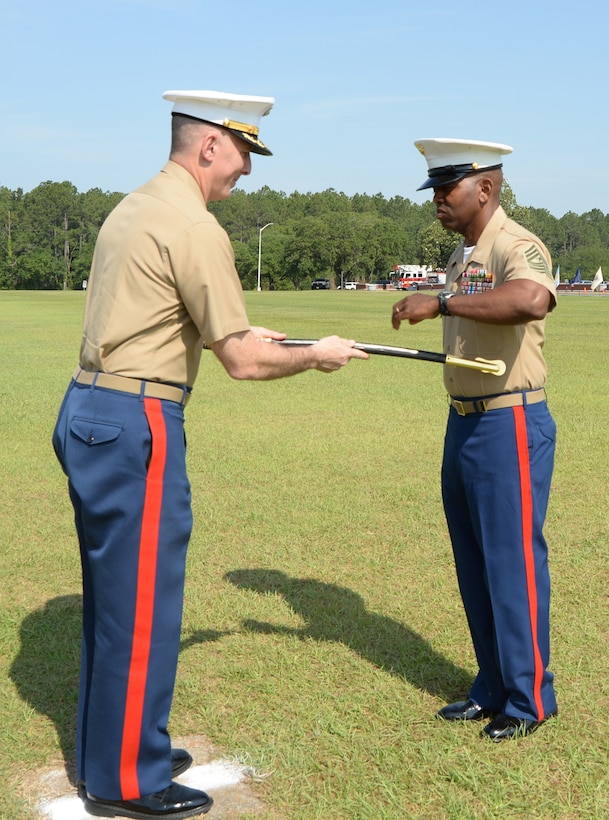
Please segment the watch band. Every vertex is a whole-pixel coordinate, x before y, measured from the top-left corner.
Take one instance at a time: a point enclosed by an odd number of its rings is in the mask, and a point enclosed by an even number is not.
[[[440,315],[445,316],[451,316],[448,306],[448,302],[456,293],[452,291],[443,291],[438,294],[439,308]]]

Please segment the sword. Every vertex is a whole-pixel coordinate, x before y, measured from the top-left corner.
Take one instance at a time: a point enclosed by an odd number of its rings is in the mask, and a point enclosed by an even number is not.
[[[468,368],[492,375],[501,376],[506,372],[506,366],[504,360],[489,360],[479,357],[472,360],[441,353],[378,344],[356,343],[355,348],[373,355],[383,355],[424,360],[452,366]],[[319,340],[291,339],[280,340],[282,341],[270,340],[280,344],[291,346],[305,346],[314,344]]]

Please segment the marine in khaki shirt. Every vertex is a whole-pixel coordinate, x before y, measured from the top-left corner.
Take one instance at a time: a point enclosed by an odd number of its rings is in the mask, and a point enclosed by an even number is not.
[[[193,177],[180,164],[170,161],[157,176],[121,201],[102,226],[95,251],[88,288],[80,362],[84,369],[193,387],[198,372],[203,340],[209,345],[231,334],[249,330],[242,289],[235,267],[233,251],[227,234],[207,208],[201,191]]]
[[[444,379],[447,392],[454,397],[477,397],[544,387],[546,383],[546,363],[542,353],[545,340],[545,317],[513,325],[495,325],[451,315],[443,324],[444,352],[458,357],[473,359],[477,357],[503,360],[506,365],[505,375],[499,377],[457,367],[444,367]],[[507,217],[500,206],[493,214],[468,258],[464,264],[465,243],[461,243],[450,258],[446,272],[446,290],[478,298],[475,288],[487,284],[494,289],[507,282],[525,279],[540,284],[550,292],[553,306],[555,302],[555,290],[549,252],[538,238]]]
[[[552,477],[557,430],[545,398],[546,367],[543,356],[545,316],[556,304],[549,254],[541,241],[507,217],[500,205],[502,157],[513,149],[501,144],[439,138],[422,140],[415,144],[428,161],[428,178],[419,189],[433,188],[433,199],[441,225],[464,236],[448,263],[446,289],[438,295],[414,294],[395,303],[391,322],[396,331],[404,320],[411,325],[442,316],[444,351],[456,358],[504,359],[506,372],[498,376],[444,364],[444,383],[451,397],[443,448],[441,476],[442,501],[452,545],[458,581],[479,670],[465,698],[442,707],[436,715],[444,721],[488,721],[480,735],[495,742],[527,736],[558,713],[550,660],[550,583],[547,546],[543,531]]]
[[[329,336],[306,348],[267,343],[285,339],[285,333],[250,326],[228,236],[206,208],[206,203],[227,198],[241,176],[251,173],[250,153],[271,154],[259,137],[259,121],[270,109],[274,100],[212,91],[176,91],[163,95],[173,102],[171,157],[161,172],[118,204],[99,232],[88,288],[80,362],[61,405],[53,437],[54,450],[68,479],[81,555],[83,582],[83,638],[76,744],[77,789],[90,815],[181,819],[206,813],[214,800],[203,791],[174,781],[193,761],[187,750],[172,748],[168,725],[178,660],[187,550],[193,524],[184,427],[185,405],[198,371],[204,341],[233,379],[275,379],[313,369],[328,373],[369,355],[355,348],[355,341]]]

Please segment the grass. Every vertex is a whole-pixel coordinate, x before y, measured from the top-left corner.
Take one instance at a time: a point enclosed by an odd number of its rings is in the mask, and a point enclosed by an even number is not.
[[[457,585],[439,494],[439,468],[447,408],[439,365],[374,356],[329,376],[314,372],[281,382],[233,383],[207,352],[186,418],[195,525],[189,556],[182,647],[171,725],[172,735],[205,734],[227,756],[246,759],[267,777],[254,787],[273,818],[349,818],[383,820],[414,818],[603,818],[609,815],[609,659],[604,650],[609,636],[606,407],[609,394],[605,341],[609,315],[609,296],[560,297],[557,311],[548,318],[549,400],[560,431],[547,527],[553,583],[553,664],[561,714],[525,741],[494,745],[479,739],[479,727],[438,724],[433,715],[444,702],[465,695],[476,669]],[[0,527],[0,702],[3,718],[0,812],[2,818],[29,818],[21,788],[23,772],[73,755],[81,600],[77,548],[64,479],[49,444],[57,410],[78,354],[83,293],[0,293],[0,367],[2,517]],[[364,341],[440,350],[440,322],[430,322],[395,333],[388,322],[395,292],[246,293],[251,320],[305,338],[335,332]]]

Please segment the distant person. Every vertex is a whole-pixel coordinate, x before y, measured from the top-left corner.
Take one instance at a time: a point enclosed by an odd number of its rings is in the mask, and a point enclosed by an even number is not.
[[[233,379],[275,379],[314,369],[329,373],[366,354],[354,348],[354,342],[330,336],[309,347],[287,347],[263,341],[285,339],[284,333],[250,326],[229,237],[206,208],[208,202],[226,199],[241,176],[251,173],[250,153],[271,154],[259,137],[259,121],[273,106],[274,99],[203,91],[176,91],[163,94],[173,105],[171,157],[160,173],[117,205],[100,230],[89,277],[80,360],[61,407],[52,443],[67,476],[81,552],[83,579],[83,640],[77,735],[77,776],[87,812],[97,816],[184,818],[208,812],[213,800],[204,792],[172,782],[193,760],[186,750],[172,749],[167,729],[179,651],[186,554],[192,525],[191,499],[185,459],[184,410],[198,372],[203,345],[208,345]]]
[[[392,327],[443,316],[444,351],[456,357],[503,359],[507,367],[502,377],[452,366],[444,367],[444,380],[450,403],[442,467],[442,496],[455,559],[458,581],[480,670],[466,699],[441,708],[437,716],[449,721],[490,719],[482,734],[495,742],[529,734],[557,712],[552,673],[548,670],[550,651],[550,584],[547,547],[543,532],[553,469],[556,427],[546,402],[546,364],[543,356],[545,315],[557,305],[550,255],[541,240],[508,218],[500,205],[502,155],[512,152],[509,146],[464,140],[428,139],[414,143],[427,160],[429,177],[418,190],[433,188],[438,219],[444,227],[465,237],[447,262],[446,289],[437,296],[419,293],[404,298],[393,307]]]

